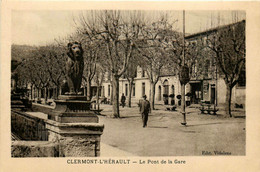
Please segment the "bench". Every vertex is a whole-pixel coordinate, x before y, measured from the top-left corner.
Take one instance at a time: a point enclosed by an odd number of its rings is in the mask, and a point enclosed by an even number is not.
[[[216,115],[216,112],[219,110],[213,107],[212,109],[211,104],[201,104],[201,106],[200,110],[203,115],[206,111],[209,115],[210,114],[213,112],[214,115]]]
[[[175,111],[176,110],[176,106],[174,105],[170,106],[169,104],[169,106],[165,106],[166,108],[166,110],[171,111]]]

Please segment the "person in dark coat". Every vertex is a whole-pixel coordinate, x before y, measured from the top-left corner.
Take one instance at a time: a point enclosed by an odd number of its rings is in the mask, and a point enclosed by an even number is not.
[[[140,112],[142,116],[143,127],[146,127],[147,125],[148,118],[148,114],[152,112],[151,111],[150,102],[147,100],[145,99],[147,98],[145,94],[143,97],[143,101],[142,99],[139,103],[140,107]]]
[[[121,104],[124,109],[126,98],[124,95],[124,93],[122,93],[121,100]]]

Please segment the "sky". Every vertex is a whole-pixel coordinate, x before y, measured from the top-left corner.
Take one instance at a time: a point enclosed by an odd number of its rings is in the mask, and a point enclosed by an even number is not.
[[[54,39],[59,39],[71,34],[75,31],[75,26],[73,20],[73,18],[77,17],[82,11],[34,11],[30,11],[12,11],[12,43],[22,45],[45,45],[54,42]],[[245,12],[241,11],[234,12],[230,11],[185,11],[185,32],[190,34],[206,30],[212,27],[216,27],[218,24],[221,25],[228,24],[233,22],[236,20],[234,19],[235,13],[238,17],[235,19],[241,20],[246,18]],[[172,20],[177,19],[178,21],[175,27],[177,30],[182,31],[183,21],[183,11],[170,11],[170,17]],[[154,13],[152,10],[150,13]]]

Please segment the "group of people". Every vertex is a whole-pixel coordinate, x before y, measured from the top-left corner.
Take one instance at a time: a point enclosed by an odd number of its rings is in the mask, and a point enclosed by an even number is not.
[[[148,97],[145,95],[144,94],[143,99],[139,100],[139,109],[142,119],[143,126],[144,128],[147,126],[148,116],[150,112],[151,114],[151,108],[150,103],[146,98]],[[126,97],[124,96],[124,92],[121,97],[121,104],[124,109]]]

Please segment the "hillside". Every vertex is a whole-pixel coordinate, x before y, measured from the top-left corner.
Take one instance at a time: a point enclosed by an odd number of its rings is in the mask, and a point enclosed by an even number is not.
[[[30,58],[31,52],[37,48],[38,47],[33,46],[23,45],[19,45],[13,44],[11,47],[11,57],[12,61],[19,61],[17,62],[24,60],[22,59],[26,59]]]

